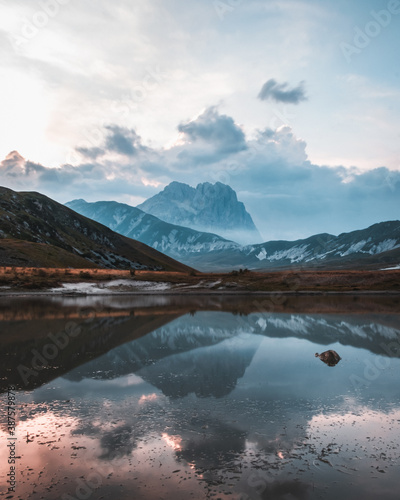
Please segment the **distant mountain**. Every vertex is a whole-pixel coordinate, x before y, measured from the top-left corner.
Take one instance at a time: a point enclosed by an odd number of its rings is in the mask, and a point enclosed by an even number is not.
[[[195,231],[188,228],[166,223],[153,216],[146,214],[137,208],[115,202],[104,202],[88,203],[83,200],[75,200],[66,204],[72,209],[109,227],[117,232],[138,240],[190,266],[203,271],[226,271],[243,268],[260,270],[296,267],[309,267],[334,269],[349,268],[382,268],[400,265],[400,221],[392,221],[376,224],[366,229],[334,236],[326,233],[295,241],[272,241],[259,244],[243,246],[213,234]]]
[[[0,265],[17,265],[63,267],[85,267],[98,266],[107,268],[172,270],[187,272],[191,269],[142,243],[125,237],[100,224],[78,214],[72,210],[39,193],[29,192],[18,193],[0,186]]]
[[[184,227],[167,223],[152,215],[147,214],[140,209],[124,204],[112,201],[101,201],[93,203],[88,203],[84,200],[80,199],[66,203],[66,206],[77,212],[98,222],[123,235],[149,245],[155,249],[183,262],[190,262],[192,257],[201,255],[205,261],[209,252],[238,248],[239,244],[226,240],[218,235],[197,231]]]
[[[400,264],[400,221],[388,221],[372,225],[365,229],[342,234],[335,236],[328,234],[321,234],[297,241],[272,241],[260,244],[242,247],[221,252],[213,252],[208,255],[207,268],[213,270],[246,268],[253,269],[268,269],[293,267],[338,269],[383,268]],[[193,266],[204,264],[201,258],[194,258],[190,261]]]
[[[261,242],[262,239],[250,215],[246,210],[244,204],[238,201],[236,193],[232,188],[219,182],[212,184],[207,182],[200,184],[195,188],[181,182],[172,182],[159,193],[136,207],[147,213],[155,216],[166,222],[188,227],[199,231],[215,233],[225,238],[244,244]]]
[[[366,265],[378,261],[377,256],[381,255],[383,264],[387,255],[387,262],[392,262],[392,256],[396,260],[396,255],[400,255],[396,250],[400,250],[400,221],[389,221],[372,225],[365,229],[341,234],[337,237],[327,234],[316,235],[306,239],[293,242],[271,242],[244,248],[243,252],[247,255],[248,262],[253,261],[255,267],[261,267],[273,265],[277,263],[285,265],[299,264],[303,265],[312,264],[319,262],[324,265],[333,265],[337,267],[349,265]]]

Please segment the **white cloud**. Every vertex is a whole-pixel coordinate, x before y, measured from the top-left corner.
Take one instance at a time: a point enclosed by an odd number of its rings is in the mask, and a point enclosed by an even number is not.
[[[284,126],[274,130],[269,128],[259,131],[254,139],[248,139],[232,118],[219,112],[214,106],[203,112],[195,119],[179,125],[183,137],[181,142],[167,149],[144,147],[134,130],[110,125],[105,128],[96,146],[89,150],[80,149],[81,161],[74,166],[67,164],[55,169],[25,160],[16,152],[11,153],[0,165],[0,179],[6,186],[20,190],[33,189],[41,191],[63,202],[83,197],[90,201],[105,199],[138,203],[156,193],[174,179],[193,185],[206,181],[227,183],[237,191],[239,199],[244,202],[265,239],[291,239],[321,232],[338,233],[363,227],[378,221],[399,218],[400,173],[383,167],[364,172],[355,168],[316,166],[309,161],[306,151],[306,142],[296,137],[290,127]]]

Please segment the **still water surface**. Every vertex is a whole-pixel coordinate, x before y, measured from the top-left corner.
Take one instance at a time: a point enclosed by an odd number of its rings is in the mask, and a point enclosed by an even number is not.
[[[7,403],[7,390],[15,388],[16,416],[16,492],[8,492],[9,431],[6,414],[2,411],[0,431],[0,493],[6,498],[33,499],[173,499],[204,498],[256,499],[398,499],[400,454],[400,317],[396,299],[368,297],[328,297],[294,298],[268,303],[261,297],[94,297],[0,300],[1,392],[2,405]],[[342,358],[336,366],[329,367],[314,355],[333,348]]]

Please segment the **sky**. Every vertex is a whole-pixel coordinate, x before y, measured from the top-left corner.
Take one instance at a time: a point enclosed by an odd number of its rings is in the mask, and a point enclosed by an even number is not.
[[[63,203],[79,197],[88,201],[115,200],[136,206],[175,180],[195,186],[201,182],[222,182],[230,185],[245,204],[264,239],[294,239],[324,232],[335,234],[361,228],[383,220],[400,219],[400,0],[187,0],[0,0],[0,185],[20,191],[37,190]]]

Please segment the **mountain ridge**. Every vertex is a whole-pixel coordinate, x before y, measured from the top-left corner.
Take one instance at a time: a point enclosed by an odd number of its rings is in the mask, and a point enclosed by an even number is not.
[[[28,242],[25,246],[39,253],[30,265],[35,266],[41,265],[49,253],[53,252],[52,258],[53,266],[57,261],[57,249],[60,249],[58,263],[55,267],[66,267],[70,265],[69,260],[65,261],[68,255],[84,267],[91,267],[96,266],[115,269],[134,269],[171,270],[187,272],[192,271],[188,267],[142,243],[128,238],[115,232],[103,225],[79,214],[40,193],[32,192],[16,192],[8,188],[0,187],[0,245],[2,249],[0,257],[9,258],[18,241]],[[26,263],[27,259],[18,253],[14,256],[16,262],[12,265],[18,265],[18,260]]]
[[[400,221],[386,221],[358,230],[336,236],[328,233],[322,233],[294,241],[278,240],[243,246],[235,242],[225,240],[217,235],[199,232],[179,226],[166,223],[133,207],[115,202],[103,202],[87,203],[80,199],[66,204],[83,214],[107,225],[107,221],[95,207],[103,207],[124,208],[126,219],[122,222],[128,226],[131,222],[137,231],[126,235],[140,240],[201,271],[225,271],[243,268],[264,270],[294,267],[330,267],[334,269],[346,267],[359,268],[363,266],[375,268],[400,263]],[[142,219],[129,222],[129,217],[135,217],[139,215]],[[107,215],[109,220],[113,220],[114,215],[112,211]],[[117,223],[114,229],[119,231],[124,229]],[[142,222],[147,227],[143,230],[139,227]],[[156,224],[155,229],[151,229],[151,224]]]
[[[336,236],[324,233],[293,241],[277,240],[254,245],[250,245],[228,251],[223,255],[211,254],[208,259],[208,270],[219,269],[228,261],[232,269],[247,268],[254,270],[264,270],[283,269],[292,267],[301,268],[352,269],[378,269],[392,264],[399,265],[400,261],[400,221],[394,220],[374,224],[367,228],[346,233]],[[194,259],[190,262],[195,266],[198,259]]]
[[[215,234],[201,232],[185,227],[167,223],[156,217],[146,213],[136,207],[113,201],[101,201],[89,203],[81,199],[66,202],[66,206],[81,214],[105,225],[111,229],[130,238],[140,241],[176,259],[184,258],[193,253],[205,253],[215,250],[220,250],[228,248],[235,248],[239,246],[236,242],[229,241]]]

